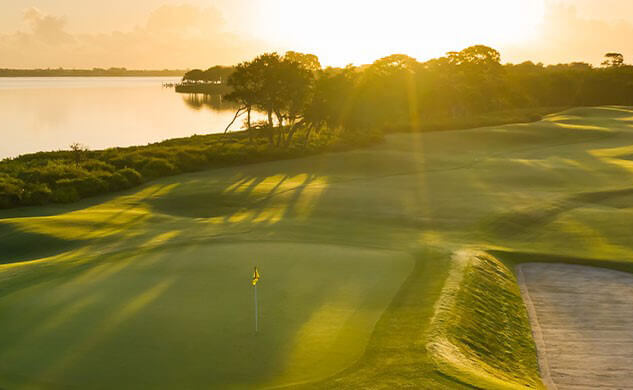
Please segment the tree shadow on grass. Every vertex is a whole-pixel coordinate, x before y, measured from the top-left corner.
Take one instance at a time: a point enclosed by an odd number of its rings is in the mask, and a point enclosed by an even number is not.
[[[277,219],[290,216],[300,213],[300,203],[306,201],[305,189],[314,189],[310,186],[323,186],[325,178],[312,173],[302,173],[294,174],[287,171],[271,170],[270,172],[259,174],[240,173],[228,184],[220,184],[206,188],[200,191],[195,190],[195,182],[191,186],[185,183],[166,197],[157,197],[147,201],[150,207],[157,212],[174,216],[192,218],[211,218],[222,217],[225,223],[230,223],[238,214],[249,214],[251,217],[239,219],[243,222],[261,221],[266,210],[278,209]],[[316,198],[310,202],[317,202]]]
[[[0,226],[0,265],[4,264],[8,264],[57,255],[78,247],[84,243],[79,240],[67,240],[58,238],[48,235],[21,231],[11,225],[2,223]]]

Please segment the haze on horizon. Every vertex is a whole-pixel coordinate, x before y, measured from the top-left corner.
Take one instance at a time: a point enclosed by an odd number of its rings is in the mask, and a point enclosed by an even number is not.
[[[622,0],[483,0],[476,2],[455,0],[433,1],[398,0],[369,2],[349,0],[323,0],[317,4],[293,0],[186,0],[182,1],[162,0],[112,0],[107,3],[92,3],[87,6],[81,0],[14,0],[0,6],[0,68],[83,68],[120,66],[137,69],[180,69],[234,64],[264,52],[292,50],[316,53],[325,65],[363,64],[390,54],[403,53],[424,60],[474,44],[484,44],[499,49],[504,62],[521,62],[529,60],[546,64],[579,61],[599,64],[604,53],[614,51],[623,53],[626,60],[633,56],[633,2]]]

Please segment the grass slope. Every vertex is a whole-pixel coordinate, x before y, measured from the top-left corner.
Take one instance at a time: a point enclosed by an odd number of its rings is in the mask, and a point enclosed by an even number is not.
[[[440,372],[461,382],[483,388],[529,389],[542,388],[539,376],[538,364],[535,358],[536,353],[527,315],[516,280],[512,272],[502,262],[484,253],[462,250],[455,255],[453,269],[436,306],[436,311],[431,324],[431,340],[428,347],[438,367]]]
[[[587,262],[631,270],[633,247],[630,225],[633,215],[633,110],[625,107],[579,108],[545,117],[541,122],[437,133],[389,135],[384,144],[360,150],[213,170],[162,179],[135,190],[64,206],[9,210],[0,213],[0,312],[11,321],[0,321],[0,389],[109,387],[254,388],[289,386],[301,388],[478,388],[494,389],[539,388],[533,347],[511,269],[515,263],[529,260]],[[253,322],[249,274],[256,263],[261,267],[262,332],[256,336],[248,331]],[[476,253],[461,264],[459,254]],[[453,349],[436,348],[443,339]]]

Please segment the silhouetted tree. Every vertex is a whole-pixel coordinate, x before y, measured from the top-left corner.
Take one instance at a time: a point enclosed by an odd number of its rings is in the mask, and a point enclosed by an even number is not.
[[[296,61],[280,57],[277,53],[268,53],[259,56],[252,61],[239,64],[229,79],[229,85],[234,89],[226,98],[241,104],[234,118],[232,124],[243,111],[248,114],[247,125],[250,129],[250,113],[252,109],[256,108],[266,113],[268,121],[267,131],[272,145],[274,138],[274,117],[276,117],[279,130],[277,144],[281,144],[285,138],[291,139],[310,94],[310,90],[313,79],[312,72]],[[285,129],[285,124],[289,127],[287,136]]]
[[[197,82],[205,80],[205,75],[203,71],[199,69],[195,69],[186,73],[183,77],[183,81],[190,81]]]
[[[476,45],[466,48],[459,52],[448,52],[447,56],[450,62],[457,65],[481,65],[492,66],[500,64],[500,53],[496,50],[487,46],[481,45]]]
[[[495,49],[482,45],[474,45],[422,63],[407,55],[395,54],[380,59],[369,65],[314,70],[320,66],[312,55],[290,52],[282,57],[275,53],[265,54],[237,67],[230,81],[234,91],[229,97],[239,103],[244,113],[250,108],[262,111],[267,115],[266,130],[272,144],[288,145],[297,131],[304,130],[305,140],[325,129],[331,134],[345,132],[350,136],[388,127],[428,128],[430,124],[450,120],[467,122],[472,118],[494,111],[531,107],[614,104],[633,104],[633,67],[623,65],[623,57],[617,53],[608,53],[609,69],[596,69],[589,64],[580,62],[546,66],[529,62],[502,65],[500,53]]]
[[[89,150],[88,149],[87,147],[79,143],[73,143],[69,146],[72,153],[73,159],[77,167],[83,161],[85,157],[85,153]]]
[[[224,84],[228,81],[228,79],[235,69],[234,67],[215,66],[206,70],[203,77],[205,81],[214,82]]]
[[[618,67],[623,65],[624,63],[624,57],[621,53],[611,52],[605,54],[605,60],[600,64],[607,67]]]
[[[225,129],[225,133],[227,132],[238,117],[245,113],[247,114],[247,127],[250,135],[251,125],[251,115],[253,107],[255,107],[258,101],[258,97],[263,87],[263,81],[261,73],[252,62],[244,62],[237,65],[234,71],[230,76],[228,80],[228,85],[232,88],[232,92],[226,95],[225,99],[239,104],[233,119]]]
[[[306,69],[313,72],[316,72],[322,69],[322,67],[318,57],[313,54],[307,54],[291,51],[287,51],[284,56],[284,59],[292,62],[296,62],[302,65]]]

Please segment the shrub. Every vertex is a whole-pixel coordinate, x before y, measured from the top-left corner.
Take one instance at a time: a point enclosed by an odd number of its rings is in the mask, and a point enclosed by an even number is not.
[[[145,146],[114,148],[98,151],[83,152],[83,158],[77,166],[73,152],[67,151],[34,153],[0,161],[0,208],[40,204],[51,202],[73,202],[82,198],[107,192],[130,188],[148,180],[187,171],[195,171],[210,167],[218,167],[296,157],[339,148],[348,149],[363,142],[360,138],[374,139],[366,133],[349,135],[344,139],[337,133],[328,134],[314,132],[309,142],[297,141],[289,146],[277,147],[269,144],[266,132],[255,131],[251,140],[247,133],[232,134],[228,136],[217,134],[171,140]],[[295,140],[301,139],[296,135]]]
[[[142,169],[142,175],[148,177],[153,178],[170,175],[176,173],[176,167],[168,161],[162,158],[156,158],[152,157],[147,160]]]
[[[36,183],[27,186],[24,192],[22,203],[26,205],[42,205],[47,203],[51,201],[52,195],[52,191],[46,184]]]
[[[80,199],[80,196],[75,188],[63,186],[64,187],[59,187],[54,190],[52,194],[51,198],[53,202],[62,203],[69,203],[74,202]]]
[[[100,194],[104,192],[108,189],[107,185],[104,181],[99,178],[95,176],[87,176],[87,177],[76,179],[77,185],[77,191],[81,197],[85,197]]]
[[[208,165],[208,161],[204,154],[200,151],[195,150],[193,151],[180,151],[176,153],[175,160],[178,167],[181,171],[196,171],[202,169]]]
[[[69,179],[84,176],[90,174],[87,170],[77,167],[72,163],[61,161],[54,161],[48,160],[45,165],[29,167],[20,171],[17,177],[26,183],[44,183],[49,185],[49,186],[62,179]]]
[[[125,176],[119,172],[115,172],[115,173],[111,175],[108,183],[111,189],[115,190],[119,190],[124,189],[131,187],[130,183],[126,177],[127,176]]]
[[[98,160],[88,160],[88,161],[81,163],[80,166],[82,168],[89,171],[101,171],[112,172],[116,169],[115,168],[114,166],[105,162]]]
[[[20,202],[23,192],[22,185],[21,187],[17,181],[2,180],[0,177],[0,208],[5,208],[14,207],[20,204]]]
[[[102,193],[108,189],[106,183],[102,180],[97,177],[93,176],[86,176],[78,178],[70,179],[62,179],[56,182],[56,187],[60,189],[74,189],[79,196],[80,197],[86,197]]]
[[[128,182],[130,186],[133,186],[141,184],[143,180],[142,181],[142,176],[139,172],[134,169],[130,168],[125,168],[117,171],[116,173],[118,173],[125,177]]]
[[[221,152],[220,154],[221,149],[220,146],[216,145],[211,145],[206,148],[202,151],[205,155],[206,159],[209,163],[215,163],[219,161],[220,161]]]

